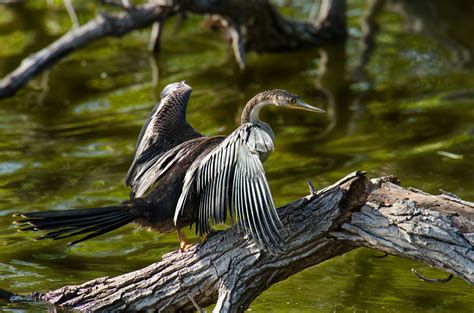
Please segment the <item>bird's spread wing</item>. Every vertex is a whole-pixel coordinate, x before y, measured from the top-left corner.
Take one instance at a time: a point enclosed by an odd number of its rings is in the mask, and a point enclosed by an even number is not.
[[[273,142],[269,135],[258,127],[248,123],[242,125],[230,135],[219,145],[209,153],[196,160],[190,168],[185,178],[182,192],[176,208],[174,220],[176,223],[185,206],[190,194],[196,194],[199,201],[196,219],[196,231],[201,234],[207,234],[211,231],[209,223],[218,224],[225,223],[227,210],[229,210],[233,221],[235,215],[240,221],[240,225],[251,233],[260,246],[269,250],[278,249],[283,240],[280,234],[281,223],[276,211],[260,158],[260,154],[273,150]]]
[[[190,151],[191,151],[205,139],[204,137],[190,140],[180,144],[162,154],[156,155],[145,163],[137,170],[132,187],[132,198],[141,197],[148,191],[169,168],[187,156]]]
[[[150,157],[151,154],[159,155],[160,154],[158,150],[165,150],[166,143],[162,142],[159,144],[154,146],[153,144],[156,140],[155,141],[153,137],[157,138],[159,136],[154,129],[153,125],[157,122],[157,112],[162,105],[162,101],[155,106],[148,116],[146,121],[140,132],[139,136],[137,140],[134,158],[127,174],[126,181],[126,185],[130,186],[136,177],[137,167],[137,163],[142,163],[146,157]]]
[[[146,172],[168,152],[177,146],[191,139],[204,136],[196,131],[187,123],[184,113],[191,93],[191,88],[182,88],[182,83],[175,83],[169,85],[163,90],[160,101],[153,109],[149,115],[138,137],[134,157],[126,178],[126,185],[132,187],[132,198],[136,189],[142,189],[139,182],[143,180],[142,174]]]

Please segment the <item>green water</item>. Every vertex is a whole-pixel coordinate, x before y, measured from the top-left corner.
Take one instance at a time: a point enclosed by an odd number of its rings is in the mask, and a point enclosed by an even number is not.
[[[228,134],[237,126],[240,111],[247,100],[259,91],[274,88],[284,88],[298,94],[307,102],[328,109],[328,116],[295,111],[267,109],[261,118],[271,124],[276,135],[276,150],[265,166],[275,200],[281,205],[307,194],[306,180],[312,180],[317,187],[325,186],[357,168],[368,171],[370,176],[396,174],[405,186],[413,186],[436,194],[440,188],[454,193],[467,200],[474,200],[474,21],[471,1],[439,1],[396,2],[377,16],[380,31],[376,37],[376,46],[365,68],[365,75],[355,74],[361,57],[362,20],[366,9],[365,1],[349,1],[347,13],[351,34],[348,44],[288,53],[260,55],[249,53],[245,72],[238,69],[227,45],[220,35],[200,27],[200,18],[191,16],[175,34],[173,19],[166,24],[162,52],[154,59],[146,52],[148,30],[133,33],[121,39],[104,39],[70,55],[49,71],[40,75],[12,98],[0,100],[0,287],[19,293],[50,290],[68,284],[76,284],[101,276],[112,276],[138,269],[160,259],[161,255],[178,247],[175,234],[162,235],[129,226],[71,248],[66,247],[66,241],[34,241],[34,234],[16,232],[11,216],[15,212],[38,210],[56,210],[112,204],[126,199],[130,191],[124,186],[124,177],[130,163],[136,138],[146,115],[153,106],[162,87],[170,82],[186,79],[194,89],[187,118],[198,130],[208,135]],[[432,278],[448,275],[415,262],[394,257],[374,258],[375,251],[360,249],[304,271],[272,287],[257,298],[249,309],[261,312],[474,312],[474,288],[457,278],[446,284],[429,284],[416,279],[409,270],[414,267]],[[60,1],[38,1],[15,5],[0,5],[0,77],[14,69],[24,57],[43,47],[68,30],[71,23]],[[43,306],[0,302],[0,312],[43,311]],[[311,1],[294,1],[294,9],[284,11],[300,19],[307,15]],[[84,23],[96,13],[93,2],[77,7],[80,22]]]

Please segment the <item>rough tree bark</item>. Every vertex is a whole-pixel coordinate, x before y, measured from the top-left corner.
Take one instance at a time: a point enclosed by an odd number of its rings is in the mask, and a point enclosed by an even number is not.
[[[103,13],[87,23],[70,31],[47,47],[23,60],[19,67],[3,78],[0,82],[0,98],[11,96],[38,73],[51,66],[73,51],[77,50],[98,39],[111,36],[120,37],[134,30],[154,24],[162,24],[164,20],[179,13],[215,14],[224,22],[218,24],[229,32],[229,38],[237,61],[240,67],[244,67],[244,52],[251,50],[261,53],[262,52],[279,51],[295,49],[303,47],[320,45],[324,43],[344,40],[346,35],[345,22],[345,0],[322,0],[324,5],[316,22],[298,22],[284,17],[266,0],[244,1],[232,0],[154,0],[140,6],[126,7],[119,13]]]
[[[204,243],[186,252],[175,251],[164,255],[161,261],[140,270],[112,278],[103,277],[75,286],[68,286],[37,296],[39,300],[80,310],[140,310],[157,309],[161,311],[195,311],[194,301],[202,307],[218,302],[214,311],[237,312],[244,311],[258,295],[270,286],[304,269],[327,260],[361,246],[368,247],[402,257],[410,258],[444,270],[474,284],[474,204],[449,196],[434,196],[416,190],[400,188],[395,177],[383,177],[369,181],[363,172],[354,172],[331,186],[279,208],[278,212],[287,231],[285,249],[280,255],[271,255],[260,249],[249,239],[240,234],[237,226],[215,234]]]

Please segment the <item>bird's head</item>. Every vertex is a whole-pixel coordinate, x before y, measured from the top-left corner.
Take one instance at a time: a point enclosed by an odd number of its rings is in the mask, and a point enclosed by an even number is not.
[[[321,113],[325,113],[325,111],[316,107],[314,107],[301,101],[298,96],[291,93],[285,90],[279,89],[275,89],[273,90],[265,91],[258,94],[251,99],[247,104],[242,112],[241,121],[242,124],[248,122],[253,123],[258,122],[258,118],[259,112],[261,108],[267,105],[276,105],[274,106],[296,109],[308,110],[309,111]]]
[[[265,99],[267,101],[271,104],[275,105],[279,107],[284,107],[294,109],[300,109],[320,113],[325,113],[325,111],[319,108],[307,104],[300,100],[298,96],[291,93],[285,90],[280,89],[277,89],[266,92]]]
[[[186,80],[184,80],[180,82],[171,83],[165,86],[162,91],[160,95],[161,100],[162,99],[174,92],[182,92],[180,93],[189,92],[189,94],[192,90],[191,86],[188,85]]]

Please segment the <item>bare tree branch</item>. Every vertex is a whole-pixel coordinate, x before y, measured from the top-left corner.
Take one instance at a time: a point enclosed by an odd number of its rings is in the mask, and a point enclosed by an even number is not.
[[[154,309],[168,311],[190,311],[216,303],[215,312],[243,312],[258,295],[273,284],[309,267],[349,251],[360,246],[365,246],[395,255],[416,260],[440,268],[469,282],[474,284],[474,255],[473,250],[474,216],[474,206],[465,205],[440,197],[412,191],[399,187],[395,177],[384,177],[368,182],[363,172],[355,172],[329,187],[282,207],[278,211],[287,232],[285,249],[280,255],[270,255],[258,248],[251,240],[238,233],[237,227],[215,234],[204,243],[186,252],[175,251],[164,255],[162,260],[140,270],[112,278],[103,277],[75,286],[68,286],[39,295],[39,299],[53,304],[85,311],[110,311],[121,310],[132,311]]]
[[[138,6],[131,10],[124,12],[113,14],[102,14],[80,27],[75,28],[61,37],[56,41],[46,48],[24,59],[19,67],[0,81],[0,98],[12,95],[38,73],[49,67],[70,53],[100,38],[111,36],[119,37],[133,30],[144,27],[155,21],[163,20],[176,13],[177,8],[175,4],[169,5],[161,5],[154,2],[142,6]]]
[[[125,6],[123,12],[110,14],[101,14],[84,25],[74,29],[64,35],[49,46],[23,60],[20,66],[0,81],[0,98],[11,96],[37,74],[57,62],[70,53],[100,38],[111,36],[119,37],[131,31],[153,24],[155,29],[152,42],[153,48],[158,46],[161,27],[164,20],[173,15],[187,11],[199,14],[216,14],[229,22],[222,26],[227,27],[232,47],[238,63],[242,69],[245,65],[244,56],[246,51],[266,52],[290,50],[319,45],[327,42],[344,40],[346,35],[344,10],[345,6],[345,0],[324,0],[325,6],[324,16],[319,19],[320,25],[306,22],[298,22],[282,17],[272,5],[266,0],[244,1],[192,0],[155,0],[140,6]],[[117,2],[103,0],[107,3],[123,6]]]
[[[341,225],[342,230],[330,233],[337,239],[350,240],[354,244],[371,248],[397,256],[413,259],[444,270],[457,276],[472,284],[474,283],[474,205],[465,202],[465,204],[446,199],[442,196],[435,196],[419,191],[404,189],[387,181],[379,188],[371,192],[365,205],[358,211],[353,213],[350,222]]]
[[[81,26],[80,25],[78,18],[71,0],[64,0],[64,4],[73,25],[73,28],[77,28]]]
[[[154,22],[152,28],[150,35],[150,39],[148,47],[149,52],[156,52],[160,50],[161,37],[163,29],[164,22],[162,21],[158,21],[160,22]]]
[[[240,34],[244,49],[258,53],[290,50],[316,46],[330,42],[342,41],[346,39],[345,0],[323,0],[324,10],[320,10],[320,14],[315,22],[301,22],[283,17],[267,0],[242,1],[190,0],[184,0],[186,10],[200,14],[216,14],[221,16],[229,22],[221,24],[237,29]]]

